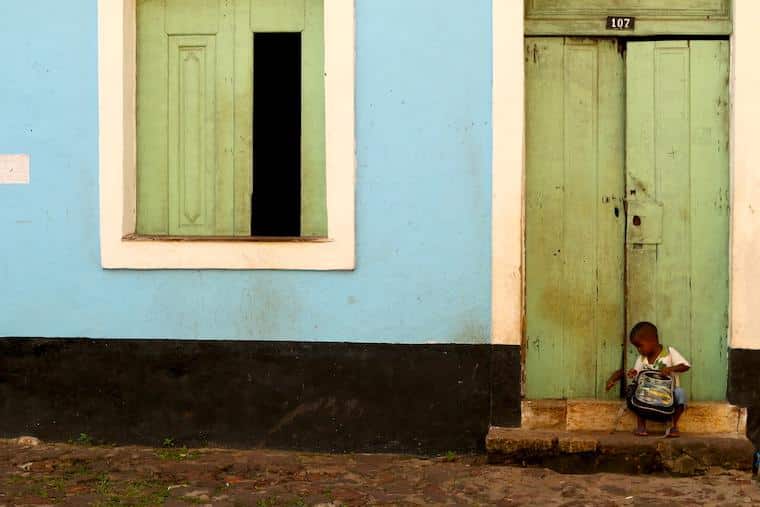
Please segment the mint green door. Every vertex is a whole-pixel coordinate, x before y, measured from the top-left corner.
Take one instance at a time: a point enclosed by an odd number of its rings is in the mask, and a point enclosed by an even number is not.
[[[622,362],[621,337],[624,322],[623,278],[624,260],[624,63],[616,41],[566,38],[527,38],[526,43],[526,355],[526,397],[531,398],[571,398],[604,396],[604,378]]]
[[[604,380],[616,369],[633,360],[635,354],[625,341],[626,329],[639,320],[651,320],[659,326],[663,341],[678,348],[693,364],[693,373],[682,377],[691,399],[724,400],[727,373],[726,346],[728,295],[728,43],[718,40],[629,42],[623,52],[616,41],[607,39],[527,38],[526,43],[526,398],[614,398],[618,394],[604,392]]]
[[[729,185],[728,117],[729,43],[718,40],[629,42],[627,53],[627,187],[628,211],[627,279],[628,294],[627,317],[629,326],[642,319],[657,323],[663,341],[677,348],[692,364],[692,371],[682,376],[682,385],[694,400],[724,400],[726,392],[727,370]],[[630,351],[628,361],[630,365],[635,358]]]

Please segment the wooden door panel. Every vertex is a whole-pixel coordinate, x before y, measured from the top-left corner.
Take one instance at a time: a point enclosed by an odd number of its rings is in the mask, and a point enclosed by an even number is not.
[[[215,228],[215,195],[216,152],[215,133],[216,89],[215,71],[216,52],[214,36],[171,36],[169,40],[169,119],[168,132],[169,154],[169,233],[173,235],[213,235]]]
[[[169,63],[168,38],[165,31],[166,10],[163,2],[139,0],[137,6],[137,102],[136,106],[137,134],[137,233],[149,235],[167,235],[169,230],[168,136],[168,69]]]
[[[578,39],[530,38],[526,40],[527,189],[526,216],[526,306],[527,372],[526,395],[531,398],[604,397],[604,378],[620,364],[623,326],[623,248],[624,214],[622,209],[623,187],[623,62],[615,41]]]
[[[705,40],[701,41],[650,41],[629,43],[627,53],[627,198],[638,206],[661,205],[661,222],[651,226],[661,227],[661,242],[652,244],[630,242],[627,246],[627,303],[628,327],[641,320],[650,320],[659,327],[663,342],[678,348],[694,364],[693,373],[684,375],[682,382],[694,399],[724,400],[727,373],[726,350],[728,290],[728,42]],[[633,223],[634,214],[629,213],[628,226],[646,228],[651,225],[644,218],[639,227]],[[629,350],[628,365],[635,359],[635,351]]]

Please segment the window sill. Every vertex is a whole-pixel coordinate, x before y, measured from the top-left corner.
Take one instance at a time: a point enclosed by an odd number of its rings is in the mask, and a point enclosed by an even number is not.
[[[346,238],[242,238],[156,237],[127,234],[102,243],[102,267],[107,269],[146,270],[180,270],[185,269],[248,270],[353,270],[355,266],[355,255],[352,235]]]
[[[176,242],[213,242],[236,243],[324,243],[334,241],[327,237],[292,237],[278,236],[274,237],[256,236],[169,236],[129,234],[122,237],[122,241],[153,241]]]

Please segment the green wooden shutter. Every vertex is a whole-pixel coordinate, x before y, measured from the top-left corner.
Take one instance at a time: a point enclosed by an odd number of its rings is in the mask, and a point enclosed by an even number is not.
[[[302,35],[303,52],[302,147],[302,211],[301,230],[303,236],[327,236],[327,225],[325,159],[324,53],[323,0],[306,0],[304,31]]]
[[[303,56],[301,169],[302,207],[302,236],[327,236],[325,173],[323,0],[138,0],[137,66],[137,233],[150,235],[205,236],[250,235],[252,178],[253,36],[254,32],[302,32]]]
[[[232,118],[233,104],[233,11],[228,3],[215,0],[173,0],[159,1],[141,0],[138,7],[138,233],[183,236],[233,235],[233,174],[232,153],[234,144]]]
[[[301,193],[301,235],[305,237],[327,237],[327,223],[325,167],[324,44],[323,0],[251,0],[249,35],[249,42],[255,32],[301,32],[302,42]],[[247,101],[240,109],[241,114],[240,125],[249,132],[258,126],[251,125],[253,116],[252,89],[255,84],[247,68],[244,75],[238,74],[239,86],[245,86],[239,96]],[[245,52],[244,58],[248,61],[253,60],[253,46],[249,43],[244,50],[238,47],[238,51]],[[257,182],[253,181],[253,191]]]

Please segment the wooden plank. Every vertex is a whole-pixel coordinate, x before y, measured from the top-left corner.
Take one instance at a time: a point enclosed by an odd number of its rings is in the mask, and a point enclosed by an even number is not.
[[[656,323],[660,331],[662,341],[677,348],[688,358],[693,357],[690,323],[690,312],[691,300],[689,275],[691,262],[689,245],[691,240],[690,216],[689,91],[689,49],[687,41],[660,41],[655,43],[654,107],[655,143],[656,199],[663,203],[662,226],[662,243],[657,246],[656,267],[657,312]],[[682,386],[690,392],[690,375],[682,376]]]
[[[656,199],[655,188],[655,164],[654,160],[655,146],[654,105],[654,42],[649,42],[628,43],[626,55],[626,126],[626,198],[630,200],[652,200]],[[627,330],[637,322],[647,320],[656,322],[657,314],[657,300],[655,286],[657,245],[627,244],[626,249],[626,302]],[[638,354],[633,347],[627,346],[626,367],[632,366]]]
[[[564,364],[567,369],[567,397],[572,398],[585,397],[595,394],[595,375],[589,375],[596,355],[596,270],[598,260],[596,256],[597,224],[596,208],[597,172],[598,96],[597,92],[598,58],[598,48],[596,44],[567,41],[565,46],[564,173],[564,195],[563,218],[565,231],[563,249],[564,308],[562,321],[564,340]],[[571,374],[585,370],[587,374],[583,375]]]
[[[564,176],[564,40],[560,38],[526,38],[526,47],[526,307],[526,379],[525,394],[530,399],[566,397],[566,369],[563,355],[564,345],[562,321],[564,309],[563,262],[564,233],[563,220],[564,196],[563,182]]]
[[[137,7],[137,169],[137,217],[136,232],[143,234],[169,234],[168,207],[167,135],[168,129],[168,40],[164,30],[165,16],[164,2],[160,0],[138,0]]]
[[[327,207],[326,203],[325,104],[324,59],[324,17],[323,0],[306,0],[306,22],[302,38],[303,55],[302,80],[302,111],[301,120],[302,124],[301,217],[301,236],[327,236]]]
[[[526,19],[524,31],[527,36],[560,36],[564,35],[581,36],[594,36],[611,37],[623,35],[627,37],[644,37],[666,35],[677,35],[711,36],[730,35],[734,29],[731,20],[713,19],[715,18],[694,20],[674,19],[662,20],[637,17],[634,30],[623,32],[612,30],[606,28],[606,15],[591,18],[566,20],[560,19]]]
[[[560,15],[581,15],[585,13],[601,14],[612,13],[621,13],[625,15],[642,15],[670,17],[679,16],[687,16],[700,17],[705,16],[726,17],[730,15],[730,0],[669,0],[665,3],[660,0],[640,0],[630,1],[610,0],[527,0],[526,5],[526,17]]]
[[[620,393],[616,390],[605,392],[606,381],[610,373],[621,367],[623,348],[625,344],[624,259],[625,213],[624,207],[625,187],[625,127],[623,119],[625,112],[625,68],[624,61],[615,41],[604,40],[599,42],[599,68],[606,70],[599,73],[598,108],[598,126],[605,146],[600,145],[598,151],[597,194],[597,262],[596,333],[597,351],[596,398],[616,399]]]
[[[167,9],[166,20],[166,33],[170,35],[213,35],[219,31],[220,11],[220,0],[165,0]]]
[[[314,0],[250,0],[250,25],[253,32],[300,32],[305,30],[308,6],[307,4]],[[323,0],[319,0],[320,5]]]
[[[250,0],[234,0],[235,16],[235,45],[234,52],[236,64],[234,70],[234,189],[233,205],[234,236],[251,236],[252,154],[253,110],[253,35],[250,25]]]
[[[626,54],[626,93],[627,99],[626,118],[627,126],[626,131],[627,139],[626,186],[628,199],[645,198],[654,199],[655,181],[654,146],[654,117],[655,97],[653,88],[654,76],[654,42],[629,43]]]
[[[727,84],[729,77],[729,43],[725,41],[691,41],[690,79],[691,137],[691,225],[692,233],[690,270],[692,303],[690,316],[691,324],[693,374],[691,380],[692,396],[701,400],[724,400],[726,395],[727,369],[728,286],[729,168],[729,101]]]
[[[217,49],[215,75],[216,102],[215,121],[217,165],[215,175],[215,189],[214,204],[215,221],[213,234],[219,236],[234,235],[234,148],[235,144],[234,121],[235,102],[234,83],[235,51],[235,9],[232,1],[225,1],[220,3],[219,14],[220,30],[216,37]]]

